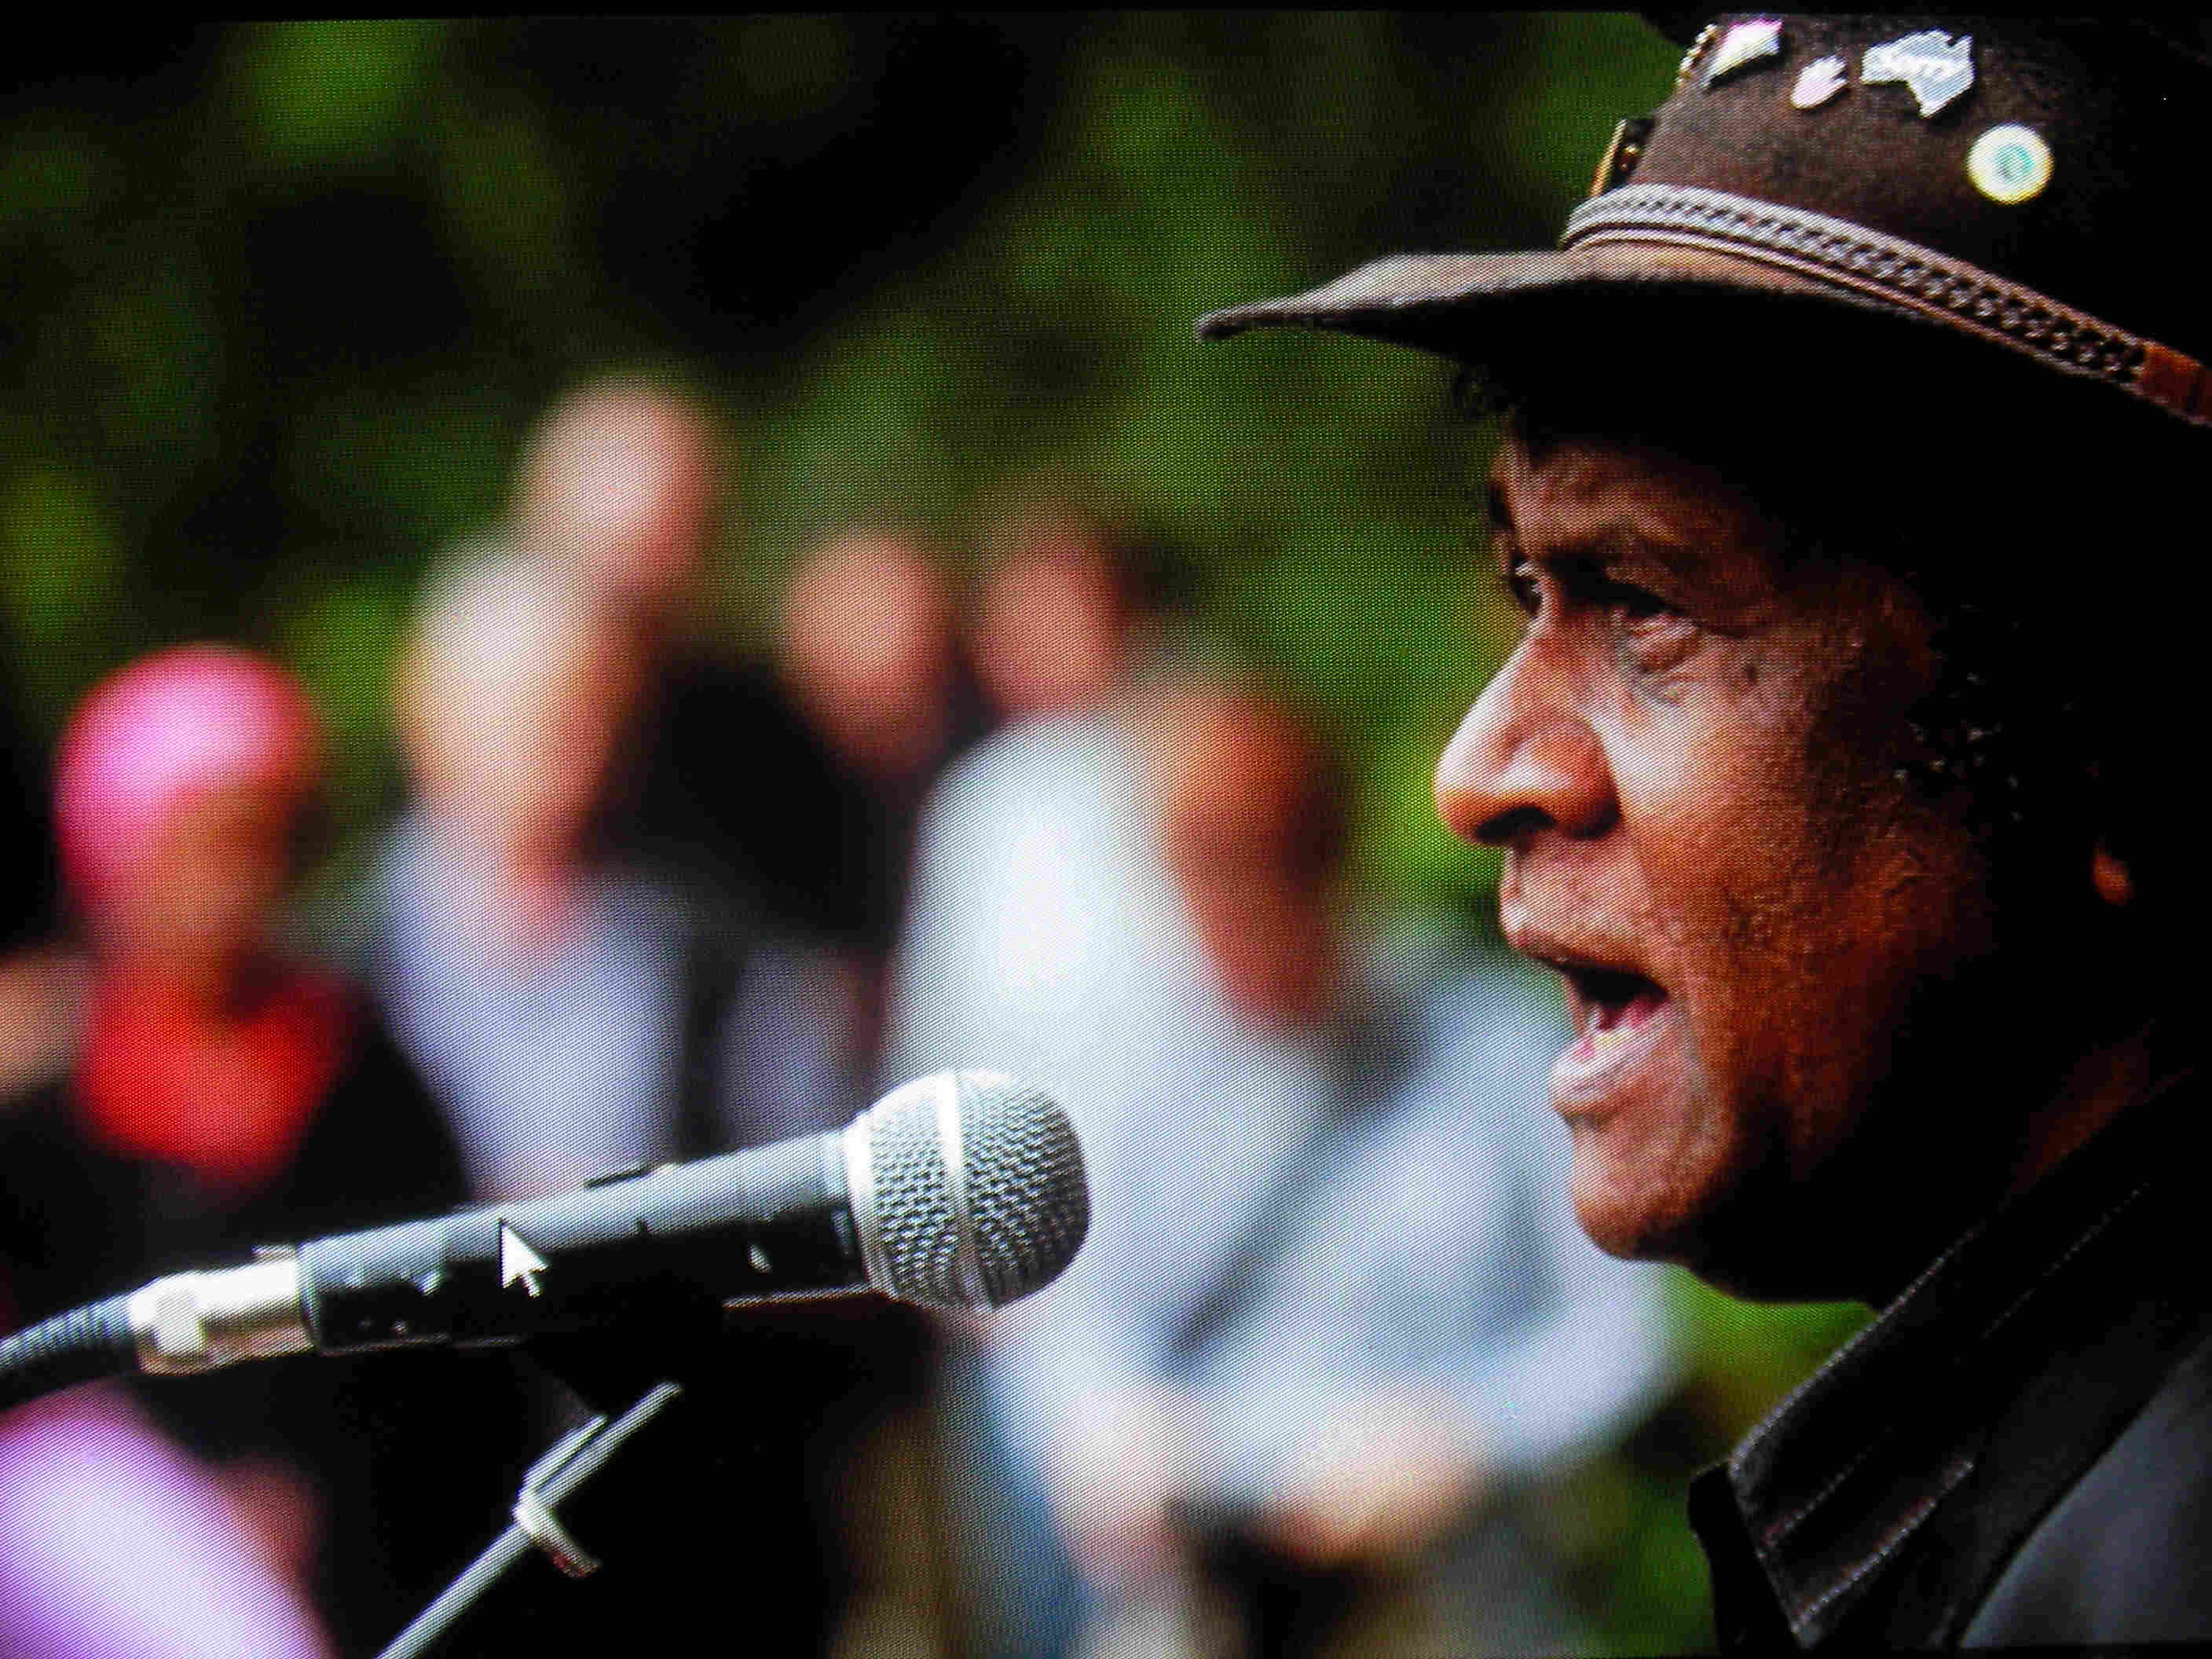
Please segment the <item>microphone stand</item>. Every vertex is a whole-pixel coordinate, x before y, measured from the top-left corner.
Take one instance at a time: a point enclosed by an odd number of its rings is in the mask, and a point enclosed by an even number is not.
[[[760,1507],[763,1480],[778,1480],[771,1446],[843,1421],[848,1392],[919,1388],[927,1334],[915,1311],[867,1291],[729,1308],[692,1290],[641,1285],[620,1328],[530,1340],[520,1351],[579,1396],[593,1417],[562,1438],[528,1470],[504,1531],[381,1655],[381,1659],[468,1659],[530,1650],[591,1651],[635,1637],[641,1618],[676,1614],[672,1601],[726,1599],[732,1573],[762,1572],[764,1529],[769,1557],[808,1521]],[[764,1378],[803,1399],[803,1418],[758,1395]],[[814,1589],[794,1579],[788,1591],[802,1599]]]
[[[599,1571],[601,1561],[582,1538],[605,1548],[635,1540],[621,1520],[650,1504],[635,1487],[641,1468],[661,1473],[671,1447],[690,1443],[683,1385],[665,1379],[650,1389],[616,1420],[596,1415],[556,1444],[527,1472],[507,1529],[383,1651],[380,1659],[419,1659],[433,1654],[481,1654],[504,1650],[486,1639],[489,1632],[512,1621],[524,1607],[539,1607],[562,1589],[560,1574],[579,1580]]]
[[[727,1437],[728,1422],[716,1419],[711,1358],[723,1334],[722,1308],[687,1298],[675,1307],[660,1299],[611,1342],[607,1334],[538,1338],[522,1351],[577,1395],[594,1415],[560,1439],[527,1470],[505,1530],[380,1653],[380,1659],[508,1653],[533,1644],[531,1633],[559,1625],[568,1632],[601,1620],[648,1569],[665,1569],[696,1553],[699,1525],[720,1513],[697,1501],[728,1459],[715,1449]]]

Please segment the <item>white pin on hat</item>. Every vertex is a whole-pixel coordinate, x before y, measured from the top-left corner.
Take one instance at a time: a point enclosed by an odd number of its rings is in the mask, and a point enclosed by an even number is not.
[[[1845,89],[1847,83],[1847,65],[1844,58],[1832,55],[1817,60],[1803,67],[1797,77],[1790,100],[1795,107],[1809,110],[1825,103]]]
[[[1729,28],[1704,70],[1700,88],[1709,91],[1717,81],[1756,61],[1779,54],[1782,19],[1763,18],[1738,22]]]
[[[1914,94],[1922,117],[1933,117],[1972,87],[1975,78],[1972,56],[1972,36],[1954,39],[1940,29],[1929,29],[1869,47],[1863,57],[1860,78],[1863,84],[1904,82]]]

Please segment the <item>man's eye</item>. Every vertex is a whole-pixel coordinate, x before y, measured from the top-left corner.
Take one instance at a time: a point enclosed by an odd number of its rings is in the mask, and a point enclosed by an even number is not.
[[[1613,579],[1595,563],[1571,563],[1557,566],[1558,581],[1563,596],[1577,610],[1636,623],[1677,614],[1673,605],[1648,589]]]
[[[1501,568],[1501,579],[1514,603],[1527,615],[1533,617],[1540,609],[1540,593],[1534,566],[1524,554],[1514,551],[1506,556]]]
[[[1632,622],[1673,613],[1674,607],[1662,599],[1645,589],[1625,583],[1601,580],[1589,595],[1591,602],[1618,611]]]

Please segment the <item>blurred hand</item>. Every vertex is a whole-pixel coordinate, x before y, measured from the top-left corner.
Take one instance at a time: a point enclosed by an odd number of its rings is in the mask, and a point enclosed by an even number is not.
[[[1133,1391],[1086,1398],[1080,1416],[1064,1424],[1051,1460],[1052,1494],[1063,1538],[1079,1568],[1096,1583],[1126,1588],[1174,1571],[1180,1560],[1181,1545],[1168,1516],[1168,1502],[1183,1485],[1186,1466],[1182,1422],[1176,1397],[1164,1392]]]
[[[1307,1444],[1278,1494],[1262,1509],[1261,1533],[1274,1547],[1310,1566],[1382,1565],[1414,1553],[1439,1536],[1470,1504],[1484,1485],[1483,1461],[1468,1451],[1477,1439],[1458,1409],[1441,1399],[1407,1396],[1376,1398],[1349,1416],[1323,1426]]]

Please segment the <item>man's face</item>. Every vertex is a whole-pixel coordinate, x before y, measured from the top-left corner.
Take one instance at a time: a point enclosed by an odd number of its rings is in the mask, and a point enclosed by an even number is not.
[[[586,834],[622,757],[621,742],[643,692],[645,669],[634,640],[591,617],[548,605],[537,612],[479,622],[465,641],[449,641],[412,664],[409,699],[416,712],[408,720],[410,763],[426,805],[462,842],[494,860],[528,865],[564,865],[582,855]]]
[[[1945,981],[1989,946],[1984,875],[1966,834],[1894,781],[1910,744],[1904,714],[1934,675],[1926,623],[1906,589],[1868,565],[1784,562],[1773,526],[1715,472],[1630,447],[1577,440],[1531,456],[1509,441],[1492,479],[1500,566],[1528,618],[1522,640],[1447,746],[1436,775],[1439,810],[1455,833],[1504,848],[1500,921],[1514,947],[1561,970],[1578,1036],[1554,1066],[1550,1089],[1572,1136],[1571,1194],[1584,1229],[1611,1253],[1675,1260],[1751,1293],[1826,1293],[1830,1255],[1863,1245],[1868,1217],[1844,1239],[1824,1224],[1850,1211],[1866,1145],[1888,1141],[1881,1085],[1911,1042],[1952,1018]]]

